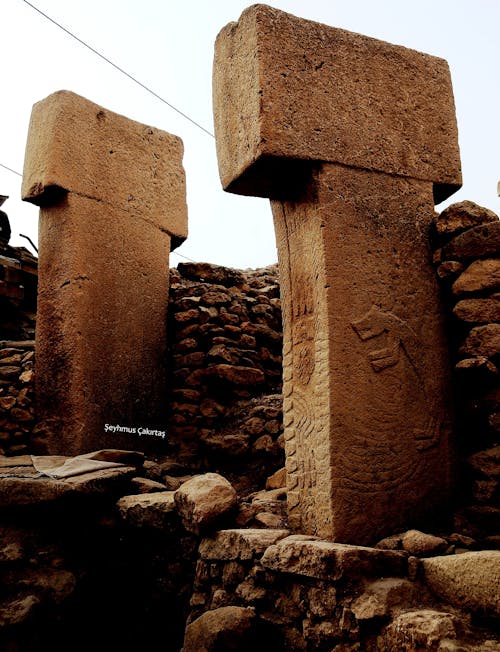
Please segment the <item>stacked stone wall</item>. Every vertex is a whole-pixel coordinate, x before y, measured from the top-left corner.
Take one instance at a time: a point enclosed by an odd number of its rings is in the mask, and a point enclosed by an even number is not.
[[[454,369],[454,384],[456,415],[455,432],[458,444],[460,478],[458,500],[460,507],[456,515],[456,524],[470,536],[485,538],[497,543],[500,530],[500,402],[499,383],[500,335],[500,222],[496,214],[471,202],[465,201],[451,206],[436,217],[434,224],[435,262],[448,311],[450,352]]]
[[[281,398],[282,376],[282,327],[277,266],[254,270],[240,271],[202,263],[182,263],[171,274],[169,325],[169,351],[168,368],[173,370],[168,404],[169,438],[179,460],[201,468],[224,472],[243,488],[246,478],[262,482],[270,473],[284,463]]]
[[[0,341],[0,455],[23,455],[29,451],[31,437],[36,420],[34,400],[34,340],[14,341],[5,341]]]

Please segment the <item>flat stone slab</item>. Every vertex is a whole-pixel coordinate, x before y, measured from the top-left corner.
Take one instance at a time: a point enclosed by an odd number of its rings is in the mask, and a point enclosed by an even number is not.
[[[442,59],[358,34],[302,19],[265,5],[254,5],[243,12],[238,22],[227,25],[219,34],[215,47],[213,86],[215,134],[221,179],[225,189],[235,193],[271,197],[293,184],[298,160],[330,162],[436,182],[436,196],[444,199],[462,184],[452,88],[447,62]],[[283,160],[288,160],[289,169],[283,170]]]
[[[31,456],[21,456],[17,458],[10,458],[0,457],[0,508],[33,505],[55,501],[64,497],[100,494],[104,493],[132,477],[137,473],[136,467],[122,466],[90,472],[62,479],[52,479],[36,470],[31,460]]]
[[[134,213],[137,218],[154,224],[182,242],[187,237],[187,219],[184,175],[182,169],[183,144],[180,138],[156,128],[136,122],[102,107],[69,91],[59,91],[35,104],[32,112],[25,161],[22,189],[23,199],[39,205],[48,204],[57,190],[73,193],[114,206],[127,213]]]
[[[494,550],[486,550],[463,553],[458,555],[428,558],[422,561],[425,579],[429,587],[437,596],[455,606],[490,616],[500,616],[500,551]]]
[[[203,539],[199,548],[199,553],[201,558],[207,560],[249,560],[260,557],[266,550],[270,546],[289,535],[289,531],[284,529],[226,529],[216,533],[214,537]]]
[[[301,535],[293,535],[283,539],[266,550],[261,560],[261,564],[267,569],[309,577],[334,581],[346,576],[350,577],[373,576],[401,576],[406,574],[408,553],[401,551],[385,550],[345,544],[338,544]]]

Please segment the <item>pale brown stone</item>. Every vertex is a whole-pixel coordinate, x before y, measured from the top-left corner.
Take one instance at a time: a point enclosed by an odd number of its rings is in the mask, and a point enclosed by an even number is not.
[[[26,149],[22,189],[22,199],[41,206],[51,205],[68,192],[109,204],[141,220],[151,223],[181,242],[187,237],[187,219],[184,174],[181,165],[183,146],[180,138],[158,129],[134,121],[106,109],[69,91],[58,91],[33,106]]]
[[[237,24],[229,24],[217,38],[214,69],[214,109],[220,174],[226,191],[271,197],[279,255],[284,329],[284,418],[289,517],[292,529],[344,542],[368,544],[429,514],[448,500],[451,478],[449,447],[450,410],[447,350],[443,318],[427,235],[434,216],[433,197],[447,197],[461,182],[451,83],[446,63],[440,59],[297,18],[260,4],[245,11]]]
[[[500,259],[486,258],[488,259],[480,259],[473,262],[461,273],[452,286],[453,293],[457,295],[470,292],[493,291],[500,289]]]
[[[264,5],[254,5],[244,12],[237,23],[230,23],[220,33],[216,41],[213,86],[215,130],[220,171],[223,187],[231,192],[269,197],[289,196],[294,179],[301,177],[302,166],[298,161],[326,161],[430,181],[436,184],[435,195],[442,200],[462,185],[454,104],[448,65],[444,60],[354,33],[301,19]]]
[[[500,321],[500,293],[497,293],[488,298],[466,299],[457,302],[453,310],[454,315],[462,321],[473,323],[483,323]]]
[[[163,491],[158,492],[125,496],[118,501],[117,506],[120,516],[126,523],[135,527],[146,527],[158,529],[163,529],[169,523],[175,522],[177,516],[174,499],[174,491]]]
[[[432,650],[443,649],[440,644],[441,640],[455,639],[460,629],[459,618],[451,613],[437,611],[429,609],[421,609],[401,614],[390,623],[383,634],[383,649],[389,652],[401,652],[401,650]],[[455,652],[459,652],[460,647],[452,648]]]
[[[261,557],[267,548],[289,535],[289,531],[285,529],[272,530],[254,529],[234,529],[222,530],[218,532],[211,538],[204,538],[200,545],[199,552],[201,558],[207,560],[248,560]]]
[[[478,326],[472,329],[463,344],[459,349],[459,353],[464,356],[474,356],[490,358],[497,357],[500,353],[500,324],[495,323],[482,326]]]
[[[402,535],[402,545],[404,550],[418,557],[424,557],[434,555],[444,551],[448,546],[447,541],[442,538],[415,530],[410,530]]]
[[[186,237],[185,179],[182,164],[183,145],[179,138],[110,112],[68,91],[53,94],[34,106],[27,143],[23,184],[23,199],[41,205],[39,228],[39,288],[37,330],[37,408],[41,423],[38,442],[40,452],[77,454],[106,447],[157,449],[165,442],[165,403],[166,387],[165,358],[170,249]],[[139,434],[139,428],[163,434]],[[110,425],[125,428],[111,431]]]
[[[252,628],[256,617],[255,610],[249,607],[223,606],[206,612],[186,627],[184,642],[181,652],[216,652],[223,650],[254,649],[251,643],[253,636]]]
[[[467,200],[455,203],[449,206],[434,218],[434,228],[439,236],[450,238],[468,229],[481,225],[498,221],[498,217],[494,212],[471,201]]]
[[[441,280],[446,280],[455,278],[463,269],[463,264],[458,261],[446,261],[441,263],[437,269],[436,272],[438,276]]]
[[[496,617],[500,616],[500,551],[486,550],[485,551],[469,552],[456,555],[426,559],[422,561],[426,581],[431,590],[446,602],[465,609]]]
[[[478,257],[493,256],[500,253],[500,222],[497,218],[495,222],[482,225],[469,229],[456,237],[443,247],[443,256],[448,259],[459,260],[470,259]]]
[[[382,576],[386,575],[400,576],[406,574],[407,553],[403,551],[386,550],[343,544],[333,543],[301,535],[293,535],[282,539],[277,543],[268,547],[261,559],[261,564],[267,569],[309,577],[334,581],[344,577],[357,577],[378,575]]]
[[[4,466],[0,476],[0,507],[15,507],[55,502],[63,498],[67,500],[80,496],[84,496],[108,493],[124,486],[136,472],[136,468],[124,466],[90,472],[62,479],[53,479],[46,477],[41,477],[34,467],[23,463],[23,466]]]
[[[357,620],[367,620],[389,616],[392,612],[403,608],[406,610],[412,606],[416,606],[422,598],[421,591],[417,589],[416,584],[404,578],[387,578],[370,583],[366,588],[363,594],[354,601],[351,608]]]
[[[236,491],[224,477],[216,473],[207,473],[192,478],[183,484],[175,493],[175,503],[185,528],[189,531],[198,534],[212,527],[236,507],[237,499]]]
[[[286,487],[286,468],[284,467],[274,473],[274,474],[267,478],[266,483],[266,489],[269,490],[276,489],[280,489]]]

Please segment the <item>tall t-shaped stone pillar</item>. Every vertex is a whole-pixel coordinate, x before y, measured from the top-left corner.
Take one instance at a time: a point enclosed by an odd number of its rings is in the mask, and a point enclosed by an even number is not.
[[[39,225],[39,284],[36,347],[37,408],[40,419],[39,451],[57,454],[76,454],[106,447],[137,449],[161,448],[165,446],[166,377],[165,360],[170,249],[180,244],[187,236],[187,216],[182,142],[178,137],[117,115],[71,92],[61,91],[34,105],[28,136],[22,192],[23,199],[41,206]]]
[[[214,70],[214,112],[220,175],[226,191],[270,198],[275,222],[281,277],[284,326],[284,410],[289,513],[291,524],[299,531],[350,543],[367,543],[407,525],[421,522],[448,500],[451,479],[450,416],[447,351],[441,310],[427,237],[435,199],[442,201],[460,186],[461,178],[454,105],[447,62],[404,48],[301,19],[263,5],[255,5],[222,30],[216,42]]]

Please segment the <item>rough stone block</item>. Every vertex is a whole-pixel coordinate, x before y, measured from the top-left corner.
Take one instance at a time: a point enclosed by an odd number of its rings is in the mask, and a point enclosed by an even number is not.
[[[386,550],[343,544],[338,544],[320,540],[311,539],[304,535],[292,535],[269,547],[265,552],[261,560],[261,564],[268,569],[276,571],[332,581],[337,581],[343,577],[380,576],[400,576],[406,573],[408,553],[401,551]]]
[[[233,510],[237,503],[237,493],[230,483],[222,476],[216,473],[207,473],[192,478],[183,484],[175,493],[175,503],[181,517],[184,526],[188,531],[198,534],[219,523],[221,519]]]
[[[354,33],[301,19],[264,5],[254,5],[244,12],[237,23],[230,23],[220,33],[216,41],[213,88],[215,125],[219,166],[223,187],[232,192],[270,197],[289,197],[294,188],[294,180],[302,177],[302,162],[322,161],[395,174],[433,182],[436,199],[443,200],[461,186],[461,177],[454,103],[448,66],[442,59]]]
[[[487,258],[473,261],[460,275],[453,284],[452,288],[454,295],[460,295],[465,293],[493,291],[500,290],[500,258]]]
[[[203,539],[200,545],[199,551],[201,559],[210,560],[249,560],[260,557],[268,547],[289,535],[289,531],[282,529],[275,530],[271,529],[228,529],[217,532],[214,537]]]
[[[135,527],[150,527],[158,529],[163,529],[169,523],[178,522],[178,516],[175,508],[174,495],[174,491],[163,491],[145,494],[124,496],[120,499],[117,504],[118,511],[121,517],[126,523]]]
[[[456,260],[473,259],[471,258],[490,256],[500,253],[500,222],[498,219],[494,222],[476,226],[465,231],[456,237],[443,247],[443,256],[449,259]]]
[[[437,216],[434,221],[434,227],[437,234],[442,238],[450,238],[466,230],[479,225],[498,221],[498,217],[493,211],[478,205],[470,201],[466,200],[461,202],[455,203],[449,206]]]

